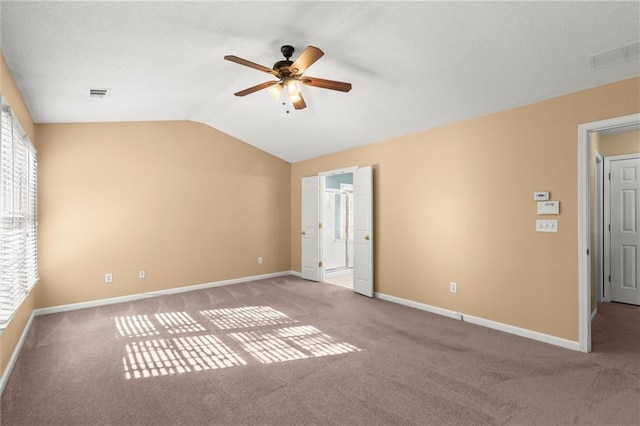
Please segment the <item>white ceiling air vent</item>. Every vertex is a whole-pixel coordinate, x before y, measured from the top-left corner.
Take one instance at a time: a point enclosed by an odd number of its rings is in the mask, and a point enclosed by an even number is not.
[[[592,56],[590,59],[591,67],[595,69],[617,64],[631,60],[636,59],[640,56],[640,41],[628,45]]]
[[[110,89],[106,89],[90,88],[89,91],[89,97],[92,98],[101,98],[109,96]]]

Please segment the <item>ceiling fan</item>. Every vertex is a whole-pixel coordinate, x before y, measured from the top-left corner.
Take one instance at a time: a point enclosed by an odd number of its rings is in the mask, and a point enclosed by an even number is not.
[[[307,76],[303,76],[304,71],[324,55],[323,51],[313,46],[308,46],[294,62],[290,60],[295,50],[291,45],[285,45],[281,47],[281,51],[285,58],[275,63],[272,68],[260,65],[233,55],[226,55],[224,59],[274,75],[278,79],[265,82],[235,93],[235,96],[245,96],[263,89],[270,88],[269,93],[275,98],[279,100],[285,90],[288,94],[290,101],[297,110],[306,108],[306,104],[302,96],[300,84],[305,85],[344,92],[350,91],[352,86],[348,83]]]

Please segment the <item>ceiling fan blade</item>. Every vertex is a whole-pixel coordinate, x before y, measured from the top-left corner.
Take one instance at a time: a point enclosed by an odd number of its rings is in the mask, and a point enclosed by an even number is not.
[[[330,80],[323,79],[314,77],[304,76],[300,80],[303,84],[316,87],[344,92],[349,92],[352,87],[351,83],[342,82]]]
[[[300,110],[306,108],[306,104],[302,96],[302,93],[298,94],[299,98],[297,101],[293,102],[292,103],[294,107],[296,110]]]
[[[233,55],[224,56],[224,59],[232,62],[252,68],[271,74],[275,74],[275,71],[272,69],[262,65],[246,60]]]
[[[274,80],[275,81],[270,81],[259,84],[238,92],[233,94],[236,96],[244,96],[269,87],[274,85],[278,83],[278,81]]]
[[[324,52],[318,48],[313,46],[308,46],[293,63],[289,68],[291,74],[297,75],[301,74],[309,67],[324,55]]]

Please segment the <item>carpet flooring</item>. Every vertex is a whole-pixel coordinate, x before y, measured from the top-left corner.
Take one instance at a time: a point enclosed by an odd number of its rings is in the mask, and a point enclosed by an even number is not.
[[[340,286],[309,282],[289,276],[36,317],[0,401],[1,426],[24,425],[485,425],[581,424],[618,425],[640,424],[640,307],[602,303],[594,326],[593,353],[583,354],[356,294]]]

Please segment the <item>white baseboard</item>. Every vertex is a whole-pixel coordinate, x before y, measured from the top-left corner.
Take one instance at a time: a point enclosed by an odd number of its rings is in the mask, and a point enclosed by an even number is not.
[[[111,298],[77,303],[37,309],[34,311],[36,316],[75,310],[126,302],[154,297],[181,293],[228,285],[241,283],[290,275],[296,275],[296,273],[291,271],[284,271],[282,272],[272,273],[239,278],[174,288]]]
[[[576,351],[580,351],[580,342],[574,341],[506,324],[470,315],[405,299],[376,292],[374,297],[432,313],[482,326],[515,335]]]
[[[32,312],[19,340],[14,349],[0,380],[0,397],[3,392],[8,381],[10,375],[16,362],[27,336],[32,324],[33,320],[35,316],[35,312]]]
[[[454,319],[459,319],[456,312],[450,310],[429,305],[413,301],[389,295],[383,293],[375,292],[373,297],[377,298],[410,307],[425,311],[447,317]]]
[[[591,316],[591,322],[592,324],[595,320],[598,314],[597,309],[597,307],[593,309]]]

